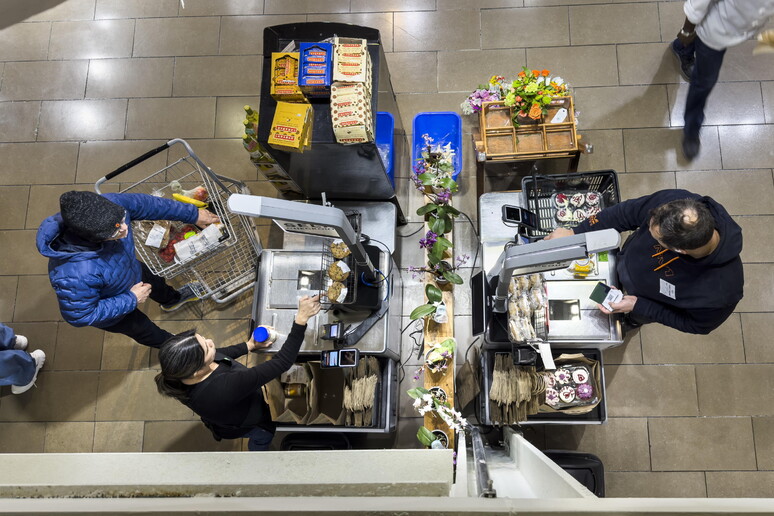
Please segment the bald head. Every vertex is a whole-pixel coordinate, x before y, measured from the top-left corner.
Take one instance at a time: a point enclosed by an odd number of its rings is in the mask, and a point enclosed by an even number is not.
[[[652,210],[650,214],[650,224],[651,232],[656,232],[660,236],[658,240],[671,249],[694,250],[706,245],[712,239],[715,227],[715,220],[707,206],[702,202],[696,199],[680,199],[666,203]]]

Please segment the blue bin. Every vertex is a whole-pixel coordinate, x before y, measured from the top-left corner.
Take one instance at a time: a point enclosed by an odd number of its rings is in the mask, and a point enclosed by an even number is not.
[[[375,124],[375,142],[386,169],[387,174],[392,184],[393,188],[395,187],[394,174],[394,118],[392,114],[388,112],[377,112]]]
[[[414,117],[413,122],[412,167],[421,158],[421,154],[425,147],[423,135],[428,134],[437,143],[451,143],[451,147],[456,152],[453,162],[455,171],[451,177],[456,181],[462,169],[462,118],[457,112],[421,112]]]

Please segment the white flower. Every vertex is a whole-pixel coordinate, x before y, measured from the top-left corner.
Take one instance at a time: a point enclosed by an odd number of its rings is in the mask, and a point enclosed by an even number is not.
[[[422,397],[423,400],[428,403],[432,403],[433,399],[433,395],[428,392],[427,394],[423,394]]]
[[[419,398],[416,398],[413,403],[413,407],[415,408],[419,408],[422,402],[423,401]]]
[[[460,106],[461,108],[462,114],[467,115],[473,114],[474,112],[468,101],[467,100],[463,102],[462,102]]]
[[[560,86],[563,84],[564,84],[564,80],[560,77],[559,78],[558,76],[553,79],[553,82]]]

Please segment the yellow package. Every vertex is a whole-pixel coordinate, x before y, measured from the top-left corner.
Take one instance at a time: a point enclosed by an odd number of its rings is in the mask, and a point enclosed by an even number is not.
[[[301,152],[311,144],[311,127],[313,122],[312,109],[311,105],[279,101],[277,105],[267,143],[278,150]]]
[[[275,52],[272,55],[272,75],[270,85],[270,94],[275,100],[282,101],[307,101],[298,85],[300,55],[296,52],[285,53]]]

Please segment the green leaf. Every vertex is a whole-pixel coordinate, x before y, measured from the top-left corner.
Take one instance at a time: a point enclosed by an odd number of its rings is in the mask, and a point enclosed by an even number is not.
[[[426,304],[418,307],[413,310],[410,315],[410,320],[415,320],[426,317],[436,312],[437,306],[433,304]]]
[[[448,338],[440,343],[440,346],[446,349],[452,353],[454,353],[456,349],[456,342],[454,338]]]
[[[440,232],[435,232],[439,234],[445,234],[451,232],[453,228],[453,220],[450,216],[446,216],[442,219],[438,219],[443,221],[444,225],[444,231]]]
[[[432,265],[436,265],[441,262],[441,258],[434,255],[435,254],[429,253],[428,256],[428,262]]]
[[[417,215],[421,216],[426,214],[437,210],[439,206],[433,203],[428,203],[418,209],[417,210]]]
[[[431,284],[427,284],[425,288],[425,292],[428,299],[432,303],[437,303],[441,302],[443,294],[441,290],[437,287]]]
[[[464,282],[461,276],[451,271],[445,271],[443,274],[444,278],[453,284],[462,285]]]
[[[407,393],[411,398],[415,399],[419,398],[425,394],[429,394],[429,390],[425,388],[421,387],[416,387],[418,388],[413,388],[408,390]]]
[[[453,246],[452,242],[444,237],[440,236],[438,237],[435,245],[442,246],[443,246],[444,249],[449,248]]]
[[[439,180],[439,185],[444,188],[450,189],[454,186],[456,186],[456,182],[451,178],[449,177],[445,177]]]
[[[456,217],[460,214],[459,210],[458,210],[452,206],[448,205],[445,206],[445,211],[449,214]]]
[[[417,432],[417,438],[421,444],[429,448],[437,438],[430,430],[423,426],[421,426]]]
[[[446,223],[445,221],[446,217],[442,218],[434,218],[430,224],[430,229],[438,235],[442,235],[448,232],[446,229]]]
[[[431,256],[439,261],[442,259],[444,251],[443,247],[437,245],[437,243],[433,245],[433,246],[427,256]]]
[[[429,173],[425,172],[425,173],[419,175],[418,178],[422,183],[424,185],[431,185],[435,182],[436,178],[434,174]]]

